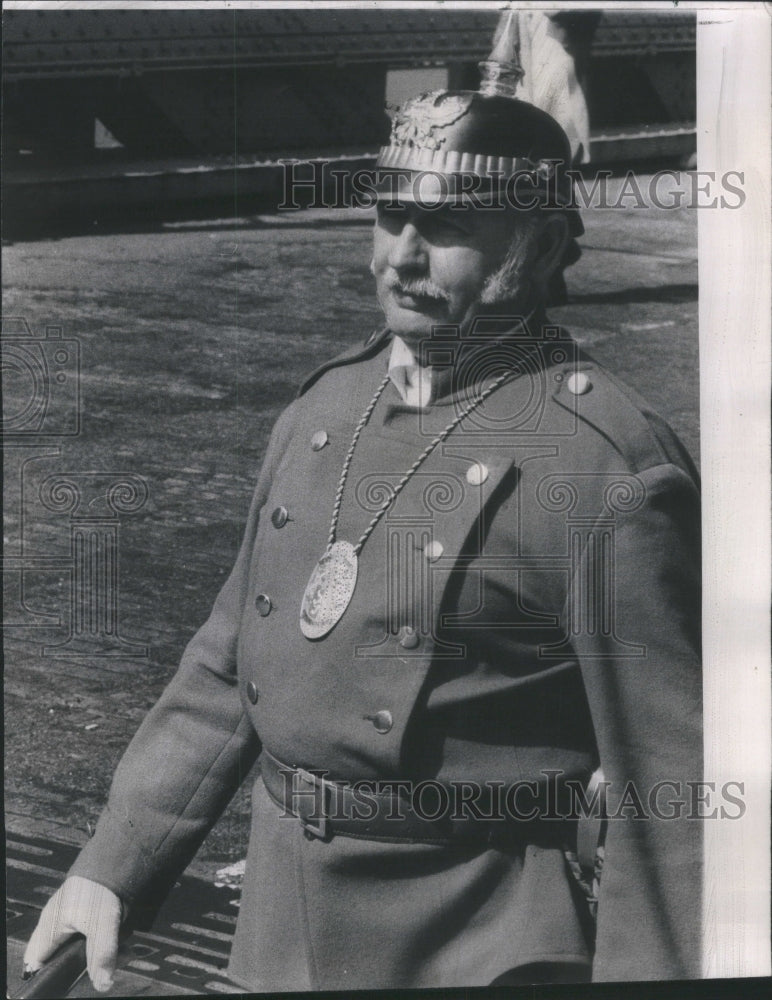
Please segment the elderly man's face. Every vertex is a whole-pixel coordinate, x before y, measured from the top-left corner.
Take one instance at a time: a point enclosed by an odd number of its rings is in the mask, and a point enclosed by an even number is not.
[[[455,210],[449,207],[431,210],[409,203],[398,204],[380,202],[375,230],[373,265],[378,297],[388,325],[393,332],[413,344],[430,335],[433,327],[439,324],[457,324],[463,326],[471,320],[483,297],[486,281],[501,264],[510,246],[517,222],[509,212],[479,209]]]

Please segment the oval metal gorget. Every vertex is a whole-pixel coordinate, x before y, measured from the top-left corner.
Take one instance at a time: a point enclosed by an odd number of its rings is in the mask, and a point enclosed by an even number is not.
[[[320,639],[331,631],[346,611],[354,592],[358,569],[358,554],[381,519],[423,463],[469,413],[477,408],[500,384],[513,375],[508,369],[499,376],[446,425],[444,429],[432,439],[401,478],[378,509],[355,545],[335,540],[341,504],[351,462],[358,440],[391,376],[386,374],[356,426],[343,466],[334,502],[327,549],[312,572],[303,596],[300,617],[301,633],[309,639]]]
[[[310,639],[318,639],[330,632],[344,614],[351,600],[357,580],[358,560],[354,545],[345,541],[337,541],[330,546],[314,568],[304,593],[300,615],[300,627],[303,635]]]

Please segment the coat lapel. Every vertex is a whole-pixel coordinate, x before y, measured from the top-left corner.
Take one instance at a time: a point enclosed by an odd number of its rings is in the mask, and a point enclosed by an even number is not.
[[[494,513],[496,496],[503,490],[511,494],[519,478],[519,462],[537,452],[548,457],[556,452],[554,414],[564,423],[564,413],[546,405],[551,392],[544,371],[514,378],[494,392],[475,412],[469,415],[427,459],[385,517],[385,528],[396,537],[403,535],[404,543],[394,543],[401,550],[418,549],[418,566],[429,592],[427,613],[435,628],[441,627],[440,612],[454,572],[464,571],[471,561],[482,554],[487,530],[486,519]],[[438,433],[458,411],[452,406],[434,407],[427,432]]]

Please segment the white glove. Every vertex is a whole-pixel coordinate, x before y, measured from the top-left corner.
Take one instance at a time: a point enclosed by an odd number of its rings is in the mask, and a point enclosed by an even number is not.
[[[72,934],[79,933],[85,935],[88,974],[95,989],[103,993],[111,988],[117,960],[119,931],[122,914],[121,901],[115,893],[100,884],[79,876],[68,877],[47,903],[27,946],[23,960],[26,972],[36,972]]]

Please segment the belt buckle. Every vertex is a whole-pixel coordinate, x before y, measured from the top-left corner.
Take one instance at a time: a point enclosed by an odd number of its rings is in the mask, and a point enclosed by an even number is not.
[[[325,812],[327,798],[324,779],[319,778],[303,768],[297,767],[296,772],[298,781],[307,786],[309,790],[301,788],[293,788],[293,809],[299,820],[305,836],[309,839],[328,840],[330,832],[328,818]],[[309,813],[303,809],[310,791],[313,796],[313,806]],[[294,794],[299,794],[299,808],[295,808]]]

